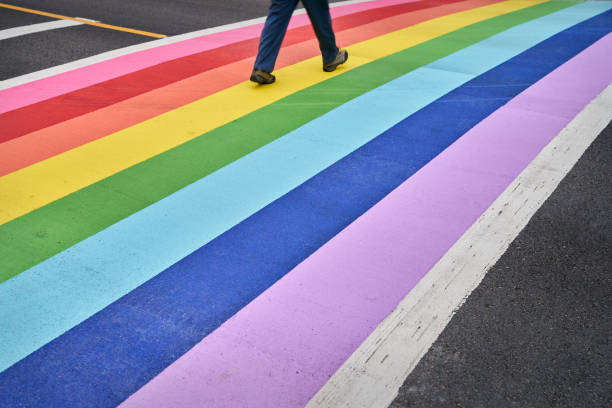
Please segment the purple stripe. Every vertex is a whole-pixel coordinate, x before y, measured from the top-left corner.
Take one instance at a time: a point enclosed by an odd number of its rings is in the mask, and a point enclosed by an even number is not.
[[[612,81],[612,35],[608,35],[525,91],[479,124],[375,206],[164,371],[120,406],[125,407],[302,407],[401,300],[533,159],[568,123],[580,110]]]

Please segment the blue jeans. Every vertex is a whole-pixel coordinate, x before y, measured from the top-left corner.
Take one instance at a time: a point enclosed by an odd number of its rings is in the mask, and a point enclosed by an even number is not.
[[[298,0],[271,0],[269,11],[261,36],[258,53],[254,68],[269,72],[273,71],[276,60],[292,14],[297,5]],[[337,55],[338,51],[335,41],[335,36],[332,28],[328,0],[302,0],[302,1],[310,19],[317,37],[322,55],[324,64],[332,62]]]

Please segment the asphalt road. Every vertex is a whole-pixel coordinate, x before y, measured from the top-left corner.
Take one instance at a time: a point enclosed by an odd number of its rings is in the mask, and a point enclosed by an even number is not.
[[[600,135],[540,209],[475,291],[471,295],[405,382],[391,408],[422,407],[497,407],[565,407],[612,408],[612,295],[612,205],[612,123]]]
[[[84,17],[100,21],[109,24],[162,34],[169,36],[263,16],[266,14],[269,0],[176,0],[172,1],[162,0],[132,0],[128,1],[114,0],[80,1],[76,0],[12,0],[7,3],[33,9],[49,11],[58,14],[75,17]]]
[[[612,407],[611,333],[612,299],[610,295],[612,255],[612,218],[610,208],[612,196],[612,127],[608,126],[487,276],[461,309],[405,383],[392,407]],[[10,4],[167,35],[173,35],[263,16],[267,10],[268,0],[201,0],[164,1],[160,0],[103,0],[92,2],[73,0],[18,0]],[[84,25],[21,36],[0,41],[0,81],[110,50],[148,41],[155,38]],[[54,20],[46,17],[0,8],[0,30]]]
[[[47,17],[39,15],[22,12],[4,8],[0,8],[0,30],[32,24],[42,23],[55,20],[54,19]]]

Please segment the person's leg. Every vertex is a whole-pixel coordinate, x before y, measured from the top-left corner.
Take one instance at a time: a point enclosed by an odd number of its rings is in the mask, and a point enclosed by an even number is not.
[[[276,60],[291,17],[298,0],[272,0],[267,18],[261,35],[258,53],[253,69],[269,72],[273,71]]]
[[[331,17],[329,9],[329,4],[327,0],[302,0],[312,24],[316,35],[319,42],[319,46],[322,54],[324,64],[328,64],[334,60],[338,54],[338,49],[336,45],[334,32],[332,28]]]

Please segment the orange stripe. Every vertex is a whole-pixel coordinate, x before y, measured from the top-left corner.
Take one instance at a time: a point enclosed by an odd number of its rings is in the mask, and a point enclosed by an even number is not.
[[[27,166],[95,140],[215,93],[244,81],[254,64],[254,57],[220,67],[121,102],[0,144],[0,176],[16,171]],[[400,15],[336,33],[338,44],[345,46],[363,41],[431,19],[486,5],[500,2],[502,0],[470,0]],[[314,39],[284,48],[277,63],[277,69],[291,65],[319,54],[318,43]]]
[[[33,104],[25,105],[17,109],[5,112],[0,115],[0,127],[3,131],[0,135],[0,143],[37,131],[114,104],[215,68],[220,67],[256,55],[259,38],[251,29],[252,36],[223,45],[173,59],[122,75],[80,88],[76,88],[70,92],[57,95]],[[408,3],[350,14],[334,19],[334,26],[338,32],[401,14],[439,6],[439,0],[425,0],[415,1],[411,0]],[[312,28],[308,26],[300,26],[288,31],[283,44],[288,46],[314,38]],[[227,39],[235,32],[239,37],[240,29],[225,32]],[[210,36],[199,37],[205,43],[210,38],[219,37],[214,34]],[[86,100],[87,104],[75,104],[74,100]],[[454,3],[465,0],[446,0],[450,3]],[[88,81],[83,76],[79,76],[80,81]],[[148,59],[143,57],[138,59],[144,61]],[[31,94],[27,97],[35,97]]]

